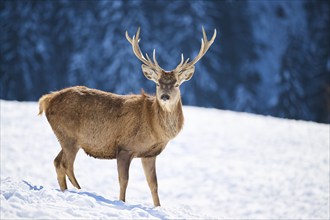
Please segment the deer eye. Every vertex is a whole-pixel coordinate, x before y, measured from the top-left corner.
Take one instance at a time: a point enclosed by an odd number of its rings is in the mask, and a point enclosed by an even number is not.
[[[156,83],[156,86],[159,87],[160,86],[159,83]]]
[[[175,87],[179,87],[179,84],[177,83],[176,82]]]

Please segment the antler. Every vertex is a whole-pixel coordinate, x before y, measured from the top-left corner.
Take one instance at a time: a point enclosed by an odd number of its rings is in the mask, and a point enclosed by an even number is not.
[[[183,69],[187,69],[197,63],[206,53],[210,47],[213,43],[215,39],[216,35],[216,29],[214,29],[214,33],[209,42],[208,40],[203,26],[202,29],[203,37],[201,40],[201,47],[199,52],[197,56],[190,62],[187,61],[189,61],[189,57],[185,62],[184,60],[183,53],[181,56],[181,60],[180,64],[176,67],[176,70]]]
[[[134,38],[130,38],[127,31],[126,30],[125,36],[126,34],[126,38],[132,45],[133,51],[137,58],[145,64],[150,67],[156,70],[163,70],[159,65],[156,59],[155,52],[155,48],[153,51],[153,63],[146,52],[146,59],[143,55],[140,49],[139,44],[140,39],[139,38],[140,31],[140,27],[139,27],[136,33],[137,34],[132,37]]]

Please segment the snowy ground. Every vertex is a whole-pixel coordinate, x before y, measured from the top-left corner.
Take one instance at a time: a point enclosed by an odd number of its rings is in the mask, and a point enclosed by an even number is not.
[[[98,160],[87,156],[82,151],[78,153],[75,165],[76,175],[82,189],[77,191],[69,184],[70,190],[63,193],[59,191],[52,161],[59,151],[60,147],[48,124],[46,118],[37,116],[38,108],[36,103],[1,101],[1,219],[16,218],[37,218],[42,219],[65,218],[91,219],[128,218],[138,219],[145,218],[168,218],[203,219],[207,218],[228,219],[329,219],[329,125],[259,116],[250,114],[191,107],[184,107],[185,127],[181,134],[167,146],[165,150],[158,158],[157,164],[160,196],[162,207],[153,209],[152,200],[139,159],[133,160],[130,172],[130,180],[127,193],[127,203],[120,202],[117,198],[119,192],[115,160]]]

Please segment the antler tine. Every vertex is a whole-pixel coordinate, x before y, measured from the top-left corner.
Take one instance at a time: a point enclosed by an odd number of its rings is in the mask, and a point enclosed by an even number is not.
[[[184,62],[184,57],[182,52],[181,54],[181,60],[179,64],[177,65],[176,69],[177,69],[181,68]]]
[[[141,51],[138,45],[140,28],[138,28],[136,35],[133,35],[133,38],[130,38],[127,31],[126,30],[125,36],[126,34],[126,39],[131,43],[133,51],[137,58],[143,62],[143,63],[147,64],[147,60],[146,60],[141,52]]]
[[[152,62],[147,53],[146,52],[146,57],[148,61],[148,62]]]
[[[182,65],[184,62],[184,56],[182,52],[181,57],[181,61],[179,65],[177,66],[182,66]]]
[[[182,65],[184,61],[184,56],[182,52],[181,57],[181,61],[179,65]]]
[[[153,62],[158,66],[159,66],[158,61],[157,63],[155,52],[155,48],[153,51]]]
[[[217,33],[215,28],[214,31],[214,33],[211,39],[209,40],[208,40],[203,26],[202,28],[202,33],[203,37],[201,40],[201,45],[200,50],[197,56],[190,62],[187,61],[189,61],[189,57],[182,65],[181,63],[176,67],[179,68],[188,68],[192,66],[198,62],[206,53],[210,47],[213,43],[215,39]]]
[[[155,51],[154,49],[153,56],[153,63],[151,60],[148,55],[147,53],[146,55],[146,59],[143,55],[139,46],[139,41],[140,41],[139,37],[140,33],[140,27],[139,27],[136,33],[137,34],[132,37],[134,38],[130,38],[127,31],[126,30],[125,36],[126,34],[126,39],[131,43],[133,51],[137,58],[145,64],[157,70],[162,70],[157,61],[155,55]]]
[[[135,38],[139,40],[140,31],[140,27],[139,26],[137,32],[135,36],[137,36]]]
[[[217,33],[215,28],[214,31],[214,33],[210,41],[208,41],[204,28],[205,27],[202,27],[202,31],[203,37],[201,44],[200,52],[198,54],[188,65],[193,65],[199,61],[205,54],[213,43],[215,39]]]
[[[132,44],[132,40],[129,36],[127,31],[126,30],[125,35],[127,40]]]

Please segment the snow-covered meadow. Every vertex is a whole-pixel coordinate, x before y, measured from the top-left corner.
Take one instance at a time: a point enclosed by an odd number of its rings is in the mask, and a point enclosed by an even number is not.
[[[151,195],[139,159],[133,159],[130,171],[130,179],[127,192],[127,204],[117,200],[119,190],[115,160],[98,160],[87,156],[82,150],[78,154],[75,165],[75,172],[82,189],[78,190],[69,185],[69,190],[63,193],[58,188],[53,160],[59,151],[60,147],[45,117],[37,117],[38,105],[34,102],[23,102],[1,101],[1,219],[18,218],[49,219],[60,218],[96,219],[125,218],[140,219],[144,218],[177,219],[215,218],[220,219],[329,219],[329,125],[259,116],[250,114],[184,106],[185,126],[179,136],[171,142],[158,158],[157,165],[159,192],[162,207],[153,208]]]

